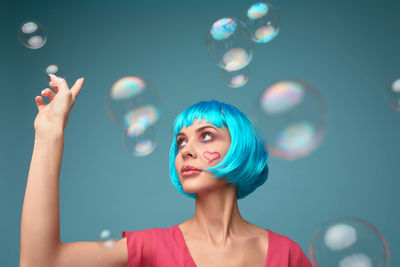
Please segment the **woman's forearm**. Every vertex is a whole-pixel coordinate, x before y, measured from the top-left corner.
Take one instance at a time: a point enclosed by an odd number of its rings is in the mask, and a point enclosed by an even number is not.
[[[59,198],[59,177],[61,165],[64,141],[64,132],[61,130],[49,130],[43,131],[37,130],[35,134],[35,141],[30,165],[22,211],[21,220],[20,259],[21,265],[34,266],[48,266],[55,257],[61,242],[60,237]]]

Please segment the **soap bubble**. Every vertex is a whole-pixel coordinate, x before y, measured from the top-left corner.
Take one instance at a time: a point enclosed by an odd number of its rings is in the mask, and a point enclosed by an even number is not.
[[[228,71],[234,71],[239,70],[247,66],[253,58],[253,44],[243,22],[235,18],[227,17],[216,21],[212,26],[206,37],[206,49],[220,67]]]
[[[129,111],[125,114],[123,123],[125,128],[129,128],[129,136],[137,136],[143,133],[147,128],[155,123],[158,118],[158,112],[153,105],[145,105],[136,108]]]
[[[98,234],[97,239],[98,243],[99,241],[102,247],[110,249],[113,248],[117,239],[112,231],[108,229],[102,229]]]
[[[248,82],[249,74],[249,69],[250,68],[246,67],[244,68],[236,71],[232,71],[230,72],[223,69],[221,71],[221,75],[224,80],[229,87],[236,88],[244,86]]]
[[[234,48],[227,51],[226,52],[223,56],[223,57],[222,61],[224,65],[224,69],[228,71],[236,71],[241,69],[247,66],[249,62],[249,56],[246,50],[242,48]]]
[[[134,76],[126,76],[116,81],[111,87],[107,93],[106,98],[106,109],[107,113],[112,120],[118,123],[123,123],[125,128],[130,127],[136,117],[142,119],[146,117],[145,112],[151,117],[146,121],[152,124],[154,124],[159,118],[161,111],[161,98],[158,89],[150,82],[142,78]],[[142,109],[145,105],[146,109]]]
[[[325,267],[385,267],[389,266],[390,254],[388,245],[382,234],[371,224],[361,219],[350,217],[340,217],[331,220],[325,223],[314,232],[310,245],[310,256],[314,266]]]
[[[388,102],[391,108],[400,111],[400,78],[398,78],[391,82],[387,88],[386,92],[387,94]]]
[[[247,11],[245,22],[248,30],[250,34],[253,41],[257,43],[265,43],[269,42],[275,38],[278,34],[280,29],[280,16],[277,9],[274,8],[270,3],[264,2],[260,2],[252,5]]]
[[[45,28],[40,23],[33,21],[27,21],[29,22],[22,23],[19,28],[18,31],[18,38],[21,43],[26,47],[32,49],[38,49],[42,47],[46,43],[47,39],[47,33]]]
[[[373,267],[373,264],[371,258],[364,254],[359,253],[361,254],[355,254],[348,256],[347,256],[339,262],[339,267]]]
[[[326,123],[326,108],[324,100],[317,90],[313,88],[310,84],[296,80],[286,80],[274,84],[266,89],[256,101],[253,110],[253,117],[255,125],[261,132],[265,138],[267,146],[267,150],[273,155],[280,158],[291,160],[306,156],[316,149],[322,141],[325,133]]]
[[[124,146],[129,153],[135,156],[141,157],[146,156],[153,152],[157,145],[157,141],[154,127],[147,127],[143,126],[143,128],[139,130],[140,134],[138,134],[138,126],[130,127],[125,129],[123,133],[123,142]]]
[[[50,64],[52,65],[47,66],[45,70],[44,69],[44,74],[43,76],[46,81],[49,82],[50,80],[49,74],[53,74],[57,76],[58,77],[65,78],[64,72],[62,70],[60,66],[55,64]]]

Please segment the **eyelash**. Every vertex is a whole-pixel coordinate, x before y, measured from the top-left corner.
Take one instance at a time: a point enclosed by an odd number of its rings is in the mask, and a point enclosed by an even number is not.
[[[211,132],[207,131],[203,132],[202,132],[201,136],[203,140],[204,138],[204,136],[208,135],[212,138],[209,140],[203,141],[203,143],[207,143],[213,140],[214,136]],[[180,146],[182,140],[183,142],[184,138],[179,138],[177,141],[177,143],[178,151],[181,147]]]

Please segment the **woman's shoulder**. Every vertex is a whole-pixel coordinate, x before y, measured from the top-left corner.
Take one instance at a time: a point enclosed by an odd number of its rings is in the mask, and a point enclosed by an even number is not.
[[[273,241],[275,244],[279,244],[282,246],[283,246],[294,249],[300,247],[298,243],[288,236],[281,234],[276,233],[268,229],[267,228],[268,233],[268,237],[269,239],[273,239]]]
[[[179,233],[178,224],[167,228],[154,228],[132,231],[123,231],[122,236],[127,238],[128,262],[128,267],[133,266],[192,266],[186,262],[190,262],[190,258],[182,248],[184,243],[182,236]]]
[[[136,245],[141,244],[146,244],[144,243],[150,244],[156,241],[159,243],[163,241],[170,242],[180,237],[178,231],[179,229],[177,225],[174,225],[169,227],[165,228],[156,227],[147,229],[127,231],[122,231],[122,238],[127,238],[128,243],[135,243]]]
[[[268,234],[268,238],[277,246],[281,248],[286,248],[292,250],[300,250],[301,252],[301,248],[299,244],[289,237],[282,234],[279,234],[268,229],[267,228]]]
[[[268,233],[269,242],[270,246],[269,247],[270,251],[269,251],[268,255],[273,255],[273,259],[280,262],[275,264],[279,265],[284,266],[298,266],[305,267],[312,266],[310,262],[299,244],[289,237],[284,235],[273,232],[267,229]],[[286,262],[281,262],[283,260]]]

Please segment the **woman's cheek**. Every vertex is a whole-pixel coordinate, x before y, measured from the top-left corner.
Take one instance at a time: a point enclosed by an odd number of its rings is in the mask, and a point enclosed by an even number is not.
[[[203,158],[208,161],[208,164],[212,164],[214,162],[215,164],[215,161],[221,158],[221,156],[219,152],[217,151],[211,151],[207,150],[203,152]]]

